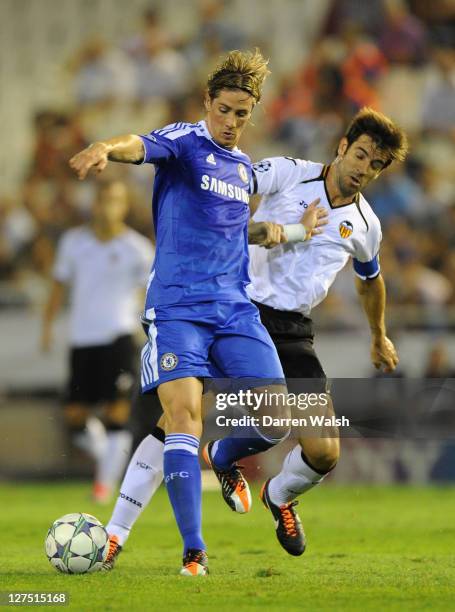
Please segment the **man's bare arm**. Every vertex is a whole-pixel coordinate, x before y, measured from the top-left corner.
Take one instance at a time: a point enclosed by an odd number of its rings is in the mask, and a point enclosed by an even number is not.
[[[267,248],[271,248],[276,245],[287,241],[283,230],[283,226],[279,224],[271,222],[258,222],[250,221],[248,228],[248,243],[254,245],[259,245]]]
[[[356,288],[359,295],[362,306],[366,314],[369,323],[371,334],[371,356],[372,362],[377,369],[383,368],[385,372],[390,372],[394,370],[399,361],[396,350],[392,342],[386,335],[385,316],[386,294],[384,281],[381,275],[371,280],[363,280],[357,277],[355,278]]]
[[[308,240],[314,235],[322,234],[322,227],[328,223],[328,212],[322,207],[318,207],[320,200],[319,198],[310,204],[301,219],[299,223],[291,225],[283,225],[267,221],[261,222],[250,221],[248,229],[248,243],[263,246],[267,248],[272,248],[280,243],[302,241]]]
[[[72,157],[69,162],[70,167],[75,171],[79,179],[83,180],[91,169],[98,173],[103,171],[106,167],[109,161],[128,163],[136,163],[142,160],[144,156],[143,140],[138,136],[133,134],[128,134],[97,142],[92,144]]]
[[[64,283],[54,280],[52,284],[47,302],[44,308],[42,323],[41,344],[41,348],[44,352],[50,350],[53,340],[52,335],[53,323],[62,305],[66,289],[66,285]]]

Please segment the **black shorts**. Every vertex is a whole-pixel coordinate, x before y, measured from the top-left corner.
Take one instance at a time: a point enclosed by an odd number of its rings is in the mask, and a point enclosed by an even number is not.
[[[312,381],[305,383],[306,389],[296,389],[296,391],[323,393],[327,391],[327,377],[314,349],[314,340],[313,323],[311,319],[299,313],[290,311],[280,311],[260,303],[254,302],[259,309],[261,321],[269,333],[276,347],[286,379],[312,379]],[[288,387],[291,392],[292,381],[288,380]],[[312,390],[307,388],[309,383]]]
[[[70,378],[66,400],[67,403],[73,403],[94,404],[102,402],[111,402],[124,397],[130,397],[136,374],[136,367],[138,360],[137,350],[131,335],[119,336],[112,344],[75,348],[70,351]]]

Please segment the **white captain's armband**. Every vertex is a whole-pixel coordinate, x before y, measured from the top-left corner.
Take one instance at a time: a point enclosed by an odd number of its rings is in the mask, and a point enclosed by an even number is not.
[[[303,224],[299,223],[297,224],[289,224],[283,226],[283,231],[286,238],[288,242],[292,242],[305,241],[306,237],[306,230]]]
[[[361,262],[354,258],[353,261],[353,265],[355,273],[363,280],[371,280],[377,277],[380,273],[379,257],[377,254],[373,259],[367,262]]]

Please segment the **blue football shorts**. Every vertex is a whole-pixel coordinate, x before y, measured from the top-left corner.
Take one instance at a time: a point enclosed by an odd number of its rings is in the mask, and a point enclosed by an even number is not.
[[[188,377],[234,379],[238,378],[267,379],[276,383],[284,383],[284,375],[276,349],[267,331],[260,321],[259,313],[255,305],[246,300],[241,302],[205,302],[192,305],[180,305],[162,306],[147,310],[148,340],[141,353],[141,382],[143,394],[168,381]]]

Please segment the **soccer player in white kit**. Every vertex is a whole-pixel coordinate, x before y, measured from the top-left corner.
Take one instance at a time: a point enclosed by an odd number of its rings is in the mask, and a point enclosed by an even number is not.
[[[328,225],[310,240],[290,241],[268,250],[250,246],[250,272],[252,283],[248,293],[259,308],[262,321],[272,337],[287,378],[313,378],[320,391],[326,391],[325,373],[312,347],[313,337],[312,324],[308,316],[312,308],[324,299],[337,274],[351,257],[357,277],[357,287],[372,333],[371,357],[375,366],[390,371],[395,368],[398,358],[392,342],[387,338],[384,321],[385,299],[384,283],[380,273],[378,254],[381,237],[380,222],[360,192],[370,181],[375,180],[392,161],[405,159],[407,143],[404,133],[386,117],[369,109],[364,109],[354,117],[338,146],[336,158],[330,166],[291,158],[271,158],[253,165],[253,192],[264,196],[254,217],[255,222],[273,222],[286,225],[288,232],[293,229],[301,233],[299,222],[305,209],[311,202],[318,201],[328,211]],[[333,430],[320,437],[301,437],[298,444],[286,457],[281,472],[262,486],[261,499],[274,516],[278,540],[287,552],[293,555],[302,555],[306,546],[300,520],[294,508],[296,497],[317,485],[336,464],[339,454],[338,432]],[[119,538],[120,545],[124,544],[135,521],[161,482],[163,445],[156,434],[147,436],[136,452],[122,485],[122,492],[140,503],[128,508],[117,505],[107,530]],[[104,567],[111,569],[121,548],[117,548]]]
[[[139,293],[147,279],[153,257],[153,248],[150,241],[123,223],[128,211],[128,193],[125,184],[117,181],[99,184],[90,223],[66,231],[59,243],[49,297],[44,311],[41,343],[44,350],[48,350],[52,342],[52,328],[54,320],[62,304],[66,288],[70,287],[70,376],[65,403],[65,418],[75,444],[88,452],[96,461],[93,495],[95,501],[106,502],[121,476],[130,452],[131,434],[124,428],[129,415],[131,390],[135,377],[137,353],[133,337],[138,325]],[[101,411],[101,420],[93,415],[93,409],[98,405]]]
[[[388,117],[364,107],[353,119],[338,146],[336,159],[329,165],[283,157],[268,159],[254,165],[254,191],[263,196],[253,221],[265,220],[293,224],[308,204],[317,197],[328,212],[328,222],[323,233],[308,241],[278,245],[269,251],[250,246],[250,274],[252,282],[249,288],[249,295],[259,308],[261,320],[271,335],[278,352],[288,384],[291,378],[314,379],[313,392],[327,393],[326,376],[313,348],[313,327],[309,314],[326,296],[338,272],[352,259],[358,293],[370,327],[371,335],[371,357],[373,365],[390,373],[399,361],[394,346],[387,337],[384,316],[386,299],[384,282],[381,275],[378,255],[382,236],[380,222],[370,206],[360,192],[395,160],[403,161],[407,152],[407,137]],[[298,443],[286,457],[280,473],[262,485],[261,500],[273,515],[279,542],[290,555],[301,555],[305,549],[305,539],[300,520],[295,510],[295,499],[319,483],[336,465],[339,455],[338,431],[332,427],[316,437],[303,431],[297,433]],[[333,414],[331,399],[327,415]]]

